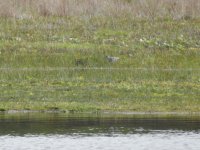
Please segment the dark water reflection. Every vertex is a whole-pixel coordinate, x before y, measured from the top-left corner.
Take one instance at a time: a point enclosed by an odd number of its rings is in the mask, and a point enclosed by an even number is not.
[[[138,115],[114,114],[90,114],[92,113],[84,114],[79,114],[57,113],[0,113],[0,136],[6,135],[23,136],[28,134],[33,135],[52,135],[56,134],[63,135],[88,135],[86,136],[94,135],[98,135],[112,136],[115,134],[142,134],[163,132],[172,132],[176,131],[185,132],[192,132],[199,133],[200,129],[200,115],[146,115],[142,114]]]

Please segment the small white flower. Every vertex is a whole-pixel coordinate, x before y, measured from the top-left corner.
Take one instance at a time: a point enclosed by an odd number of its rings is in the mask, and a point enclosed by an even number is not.
[[[17,42],[18,41],[21,41],[21,38],[20,37],[16,37]]]

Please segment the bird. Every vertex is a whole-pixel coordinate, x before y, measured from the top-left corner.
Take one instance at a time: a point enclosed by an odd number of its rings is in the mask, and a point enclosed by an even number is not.
[[[107,56],[106,57],[106,58],[108,61],[114,63],[112,62],[117,62],[120,58],[119,57]]]

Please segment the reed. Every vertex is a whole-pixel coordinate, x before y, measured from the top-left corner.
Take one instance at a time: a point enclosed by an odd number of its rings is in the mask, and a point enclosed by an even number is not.
[[[161,18],[184,19],[192,19],[200,17],[200,0],[140,0],[5,0],[0,0],[0,17],[16,17],[21,18],[19,17],[36,16],[65,16],[88,17],[94,16],[113,17],[119,17],[124,15],[135,18],[152,19]]]

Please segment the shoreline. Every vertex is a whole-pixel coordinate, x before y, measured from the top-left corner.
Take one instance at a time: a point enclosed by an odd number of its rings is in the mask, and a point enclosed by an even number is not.
[[[143,112],[139,111],[141,112],[133,111],[80,111],[82,112],[77,111],[61,110],[7,110],[5,111],[0,111],[0,114],[4,113],[9,114],[26,113],[45,113],[43,114],[48,113],[46,114],[51,113],[68,114],[96,114],[113,115],[196,115],[200,116],[200,112],[145,112],[145,111]]]

